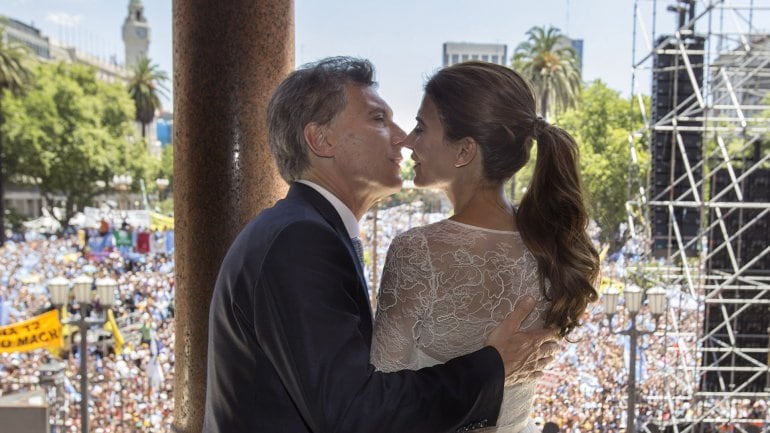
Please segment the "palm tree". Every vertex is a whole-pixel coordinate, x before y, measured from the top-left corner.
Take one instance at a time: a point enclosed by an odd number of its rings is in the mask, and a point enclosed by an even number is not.
[[[6,42],[4,28],[0,21],[0,245],[3,245],[6,239],[5,234],[4,180],[3,173],[2,175],[4,144],[4,136],[2,132],[4,121],[2,107],[5,91],[13,92],[15,94],[22,91],[31,80],[32,73],[26,63],[28,59],[26,49],[23,45]]]
[[[149,58],[143,58],[138,63],[134,69],[133,74],[128,84],[128,91],[136,106],[136,121],[140,122],[142,126],[142,138],[146,137],[148,125],[151,123],[155,116],[155,112],[161,108],[160,96],[165,96],[168,89],[165,84],[168,80],[168,76],[166,72],[159,70],[157,64],[151,64]]]
[[[528,40],[518,45],[514,53],[513,68],[523,74],[533,85],[542,117],[546,118],[550,110],[557,112],[576,106],[578,101],[582,82],[580,70],[574,49],[566,43],[559,29],[554,27],[536,27],[531,28],[527,33]]]

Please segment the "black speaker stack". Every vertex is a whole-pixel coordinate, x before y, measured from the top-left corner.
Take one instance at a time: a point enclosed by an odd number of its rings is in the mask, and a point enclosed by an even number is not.
[[[683,119],[679,117],[702,117],[702,111],[695,107],[695,92],[701,88],[703,82],[704,36],[688,36],[681,41],[691,66],[697,89],[694,85],[677,39],[665,35],[658,38],[653,61],[652,104],[651,116],[653,124],[670,125],[677,124],[675,131],[655,129],[652,135],[651,148],[652,168],[650,190],[650,198],[654,201],[696,201],[690,183],[686,177],[685,155],[692,169],[696,183],[702,176],[702,167],[697,165],[702,159],[703,122],[699,120]],[[655,257],[664,256],[678,248],[668,206],[656,205],[651,207],[652,252]],[[673,214],[685,244],[697,236],[700,226],[700,210],[696,207],[674,207]],[[676,133],[681,135],[685,154],[683,155],[677,141]],[[694,242],[686,251],[690,254],[696,254],[698,247]]]
[[[770,275],[770,255],[759,256],[770,244],[770,213],[762,214],[764,209],[734,207],[721,209],[721,219],[725,226],[725,231],[731,238],[730,242],[735,260],[735,267],[729,254],[721,226],[714,224],[721,220],[714,209],[709,211],[710,223],[709,240],[710,250],[715,252],[708,262],[709,274],[729,276],[740,271],[741,279],[737,279],[719,291],[721,296],[729,301],[721,304],[706,304],[705,331],[714,335],[705,341],[706,348],[733,347],[740,349],[754,349],[755,352],[742,351],[744,355],[763,365],[770,363],[770,307],[767,303],[770,299],[770,294],[762,292],[762,288],[742,281],[754,277],[766,277]],[[736,179],[743,179],[737,183],[744,199],[740,200],[729,172],[725,169],[716,170],[710,177],[711,190],[714,195],[723,193],[718,202],[770,203],[770,169],[755,169],[745,176],[743,169],[735,168],[734,173]],[[705,373],[701,387],[704,391],[730,391],[739,386],[746,384],[742,392],[763,392],[770,389],[770,374],[761,374],[751,380],[755,372],[747,371],[730,371],[726,368]],[[703,366],[734,367],[757,367],[749,359],[734,353],[727,354],[707,352],[703,360]],[[722,326],[727,321],[732,329]],[[735,339],[734,344],[730,338],[731,332]],[[748,166],[757,161],[746,161]],[[725,316],[734,318],[726,321]]]
[[[770,244],[770,213],[763,213],[764,209],[731,207],[733,208],[721,208],[721,219],[729,236],[738,271],[743,268],[742,275],[770,275],[770,254],[755,260]],[[720,169],[710,176],[711,194],[727,191],[716,201],[723,202],[770,203],[770,169],[754,169],[738,183],[738,189],[742,194],[742,200],[739,200],[735,185],[731,184],[731,177],[727,169]],[[714,208],[709,211],[710,221],[709,240],[710,250],[715,252],[709,260],[709,267],[711,271],[730,273],[735,272],[721,227],[715,223],[719,221],[719,216]],[[742,177],[743,170],[736,168],[733,173],[737,179]]]

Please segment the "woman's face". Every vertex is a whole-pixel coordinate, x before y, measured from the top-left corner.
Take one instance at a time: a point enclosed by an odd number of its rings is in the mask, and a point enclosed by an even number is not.
[[[455,146],[445,137],[443,128],[435,105],[429,96],[424,96],[416,118],[417,124],[405,140],[404,146],[412,150],[412,159],[414,163],[415,176],[414,181],[416,187],[447,187],[455,174]]]

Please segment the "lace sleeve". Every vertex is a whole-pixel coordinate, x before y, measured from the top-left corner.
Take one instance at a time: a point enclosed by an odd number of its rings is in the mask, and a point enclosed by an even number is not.
[[[376,313],[371,357],[371,361],[378,370],[389,372],[407,369],[417,369],[417,344],[420,338],[421,322],[425,312],[425,305],[429,305],[431,292],[431,269],[427,246],[425,238],[412,230],[396,237],[389,248],[382,275]]]

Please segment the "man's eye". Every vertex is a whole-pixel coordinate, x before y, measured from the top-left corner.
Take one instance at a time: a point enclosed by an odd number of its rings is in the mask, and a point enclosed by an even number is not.
[[[419,125],[418,125],[414,127],[413,132],[417,134],[419,134],[423,132],[425,130]]]

